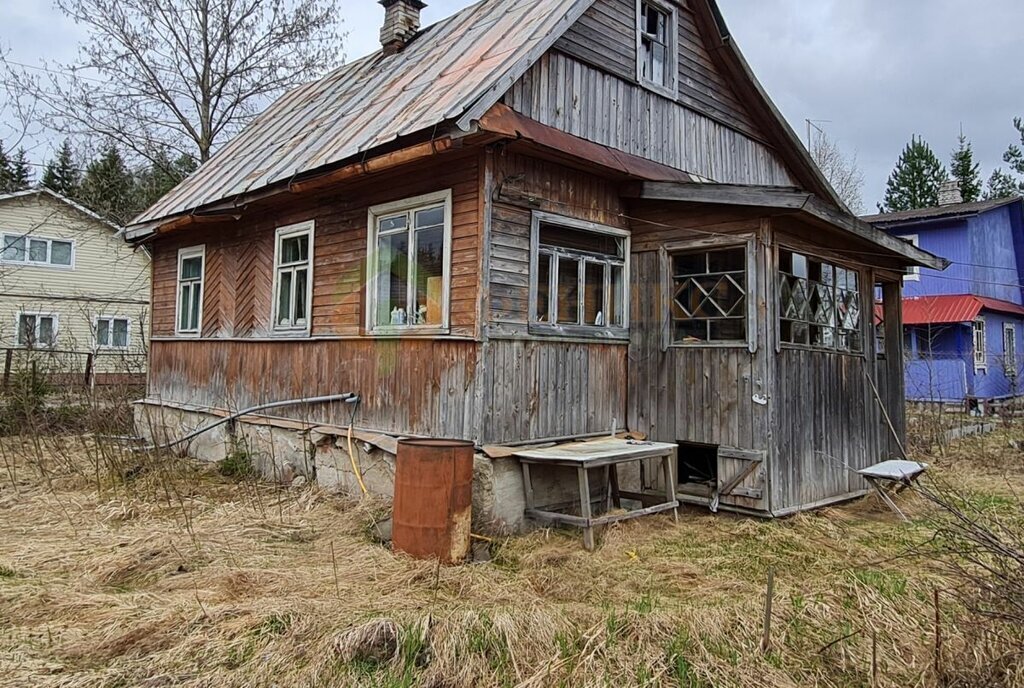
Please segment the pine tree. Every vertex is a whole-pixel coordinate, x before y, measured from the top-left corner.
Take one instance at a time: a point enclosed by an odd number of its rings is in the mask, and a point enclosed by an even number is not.
[[[980,200],[982,189],[982,182],[979,171],[980,163],[974,163],[972,145],[961,130],[958,140],[959,146],[952,154],[950,169],[951,176],[958,182],[963,202],[971,203]]]
[[[158,154],[154,156],[153,164],[138,175],[137,184],[138,205],[140,210],[149,207],[172,189],[186,177],[198,168],[194,158],[187,154],[183,154],[173,161],[165,149],[161,149]]]
[[[126,165],[118,149],[112,145],[108,145],[103,150],[99,158],[89,163],[82,181],[79,197],[82,202],[95,211],[106,216],[116,223],[126,224],[138,210],[134,177]]]
[[[879,208],[884,212],[894,212],[938,206],[940,185],[948,178],[947,172],[928,144],[920,137],[914,136],[901,155],[889,178],[883,205]]]
[[[1011,174],[1004,172],[1002,168],[998,168],[994,170],[987,183],[987,189],[985,195],[986,200],[993,200],[1012,197],[1024,193],[1024,189]]]
[[[47,164],[41,181],[42,185],[68,198],[74,198],[78,195],[81,178],[80,172],[75,165],[73,152],[70,141],[65,138],[55,158],[50,160]]]

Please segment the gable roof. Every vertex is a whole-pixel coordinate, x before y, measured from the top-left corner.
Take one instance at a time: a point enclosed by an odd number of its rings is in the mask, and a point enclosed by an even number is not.
[[[337,69],[319,80],[296,88],[279,99],[194,173],[130,223],[132,236],[142,236],[168,218],[183,215],[218,202],[237,202],[259,190],[286,185],[300,177],[366,155],[374,149],[415,134],[435,136],[457,130],[468,131],[540,57],[588,10],[595,0],[482,0],[450,17],[422,30],[399,54],[385,55],[380,51]],[[715,0],[692,1],[714,52],[723,59],[727,72],[776,141],[780,157],[796,171],[798,179],[810,191],[845,211],[843,204],[756,79],[728,32]]]
[[[860,218],[866,222],[886,227],[909,222],[936,219],[951,219],[972,216],[1016,203],[1021,203],[1024,199],[1017,197],[967,203],[954,204],[943,206],[890,213],[880,213]]]
[[[120,232],[121,228],[95,212],[76,202],[46,187],[41,186],[36,188],[4,194],[0,194],[0,203],[13,199],[34,196],[45,196],[53,199],[74,209],[107,226],[116,232]]]
[[[211,159],[131,223],[138,224],[156,220],[292,179],[298,174],[336,163],[397,139],[459,118],[482,99],[487,108],[592,4],[593,0],[483,0],[421,31],[403,51],[387,56],[380,51],[341,67],[321,79],[299,87],[279,99]]]

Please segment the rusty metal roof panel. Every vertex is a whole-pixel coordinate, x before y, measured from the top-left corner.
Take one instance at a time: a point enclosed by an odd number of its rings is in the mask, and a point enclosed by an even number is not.
[[[424,30],[400,53],[388,56],[378,52],[339,68],[319,80],[297,87],[280,98],[193,174],[133,221],[133,225],[148,223],[240,196],[358,155],[403,136],[430,129],[498,99],[511,84],[592,4],[593,0],[484,0]]]

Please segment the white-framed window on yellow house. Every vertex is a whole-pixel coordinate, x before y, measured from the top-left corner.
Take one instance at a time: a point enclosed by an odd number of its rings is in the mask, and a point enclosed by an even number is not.
[[[95,344],[98,349],[114,349],[121,350],[128,349],[130,344],[130,330],[131,322],[129,318],[113,316],[96,316],[94,323],[94,330]]]
[[[372,207],[368,213],[367,330],[375,334],[418,334],[447,333],[449,325],[452,203],[451,189]]]
[[[203,298],[203,288],[205,265],[205,245],[179,249],[178,255],[176,315],[176,335],[197,336],[201,333]]]
[[[65,239],[55,239],[21,234],[5,233],[0,240],[0,262],[12,264],[53,267],[69,269],[74,268],[74,241]]]
[[[56,344],[58,328],[58,315],[54,313],[28,312],[21,312],[16,315],[17,341],[18,346],[28,348],[51,348]]]
[[[313,220],[279,228],[276,232],[274,282],[274,311],[273,315],[274,329],[280,332],[306,332],[310,330],[315,226]]]

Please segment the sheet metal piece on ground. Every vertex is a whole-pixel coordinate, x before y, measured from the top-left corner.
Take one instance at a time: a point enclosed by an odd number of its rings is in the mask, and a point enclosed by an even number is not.
[[[899,460],[889,460],[858,470],[858,473],[867,477],[884,480],[899,481],[910,480],[922,474],[928,468],[928,464],[911,461]]]

